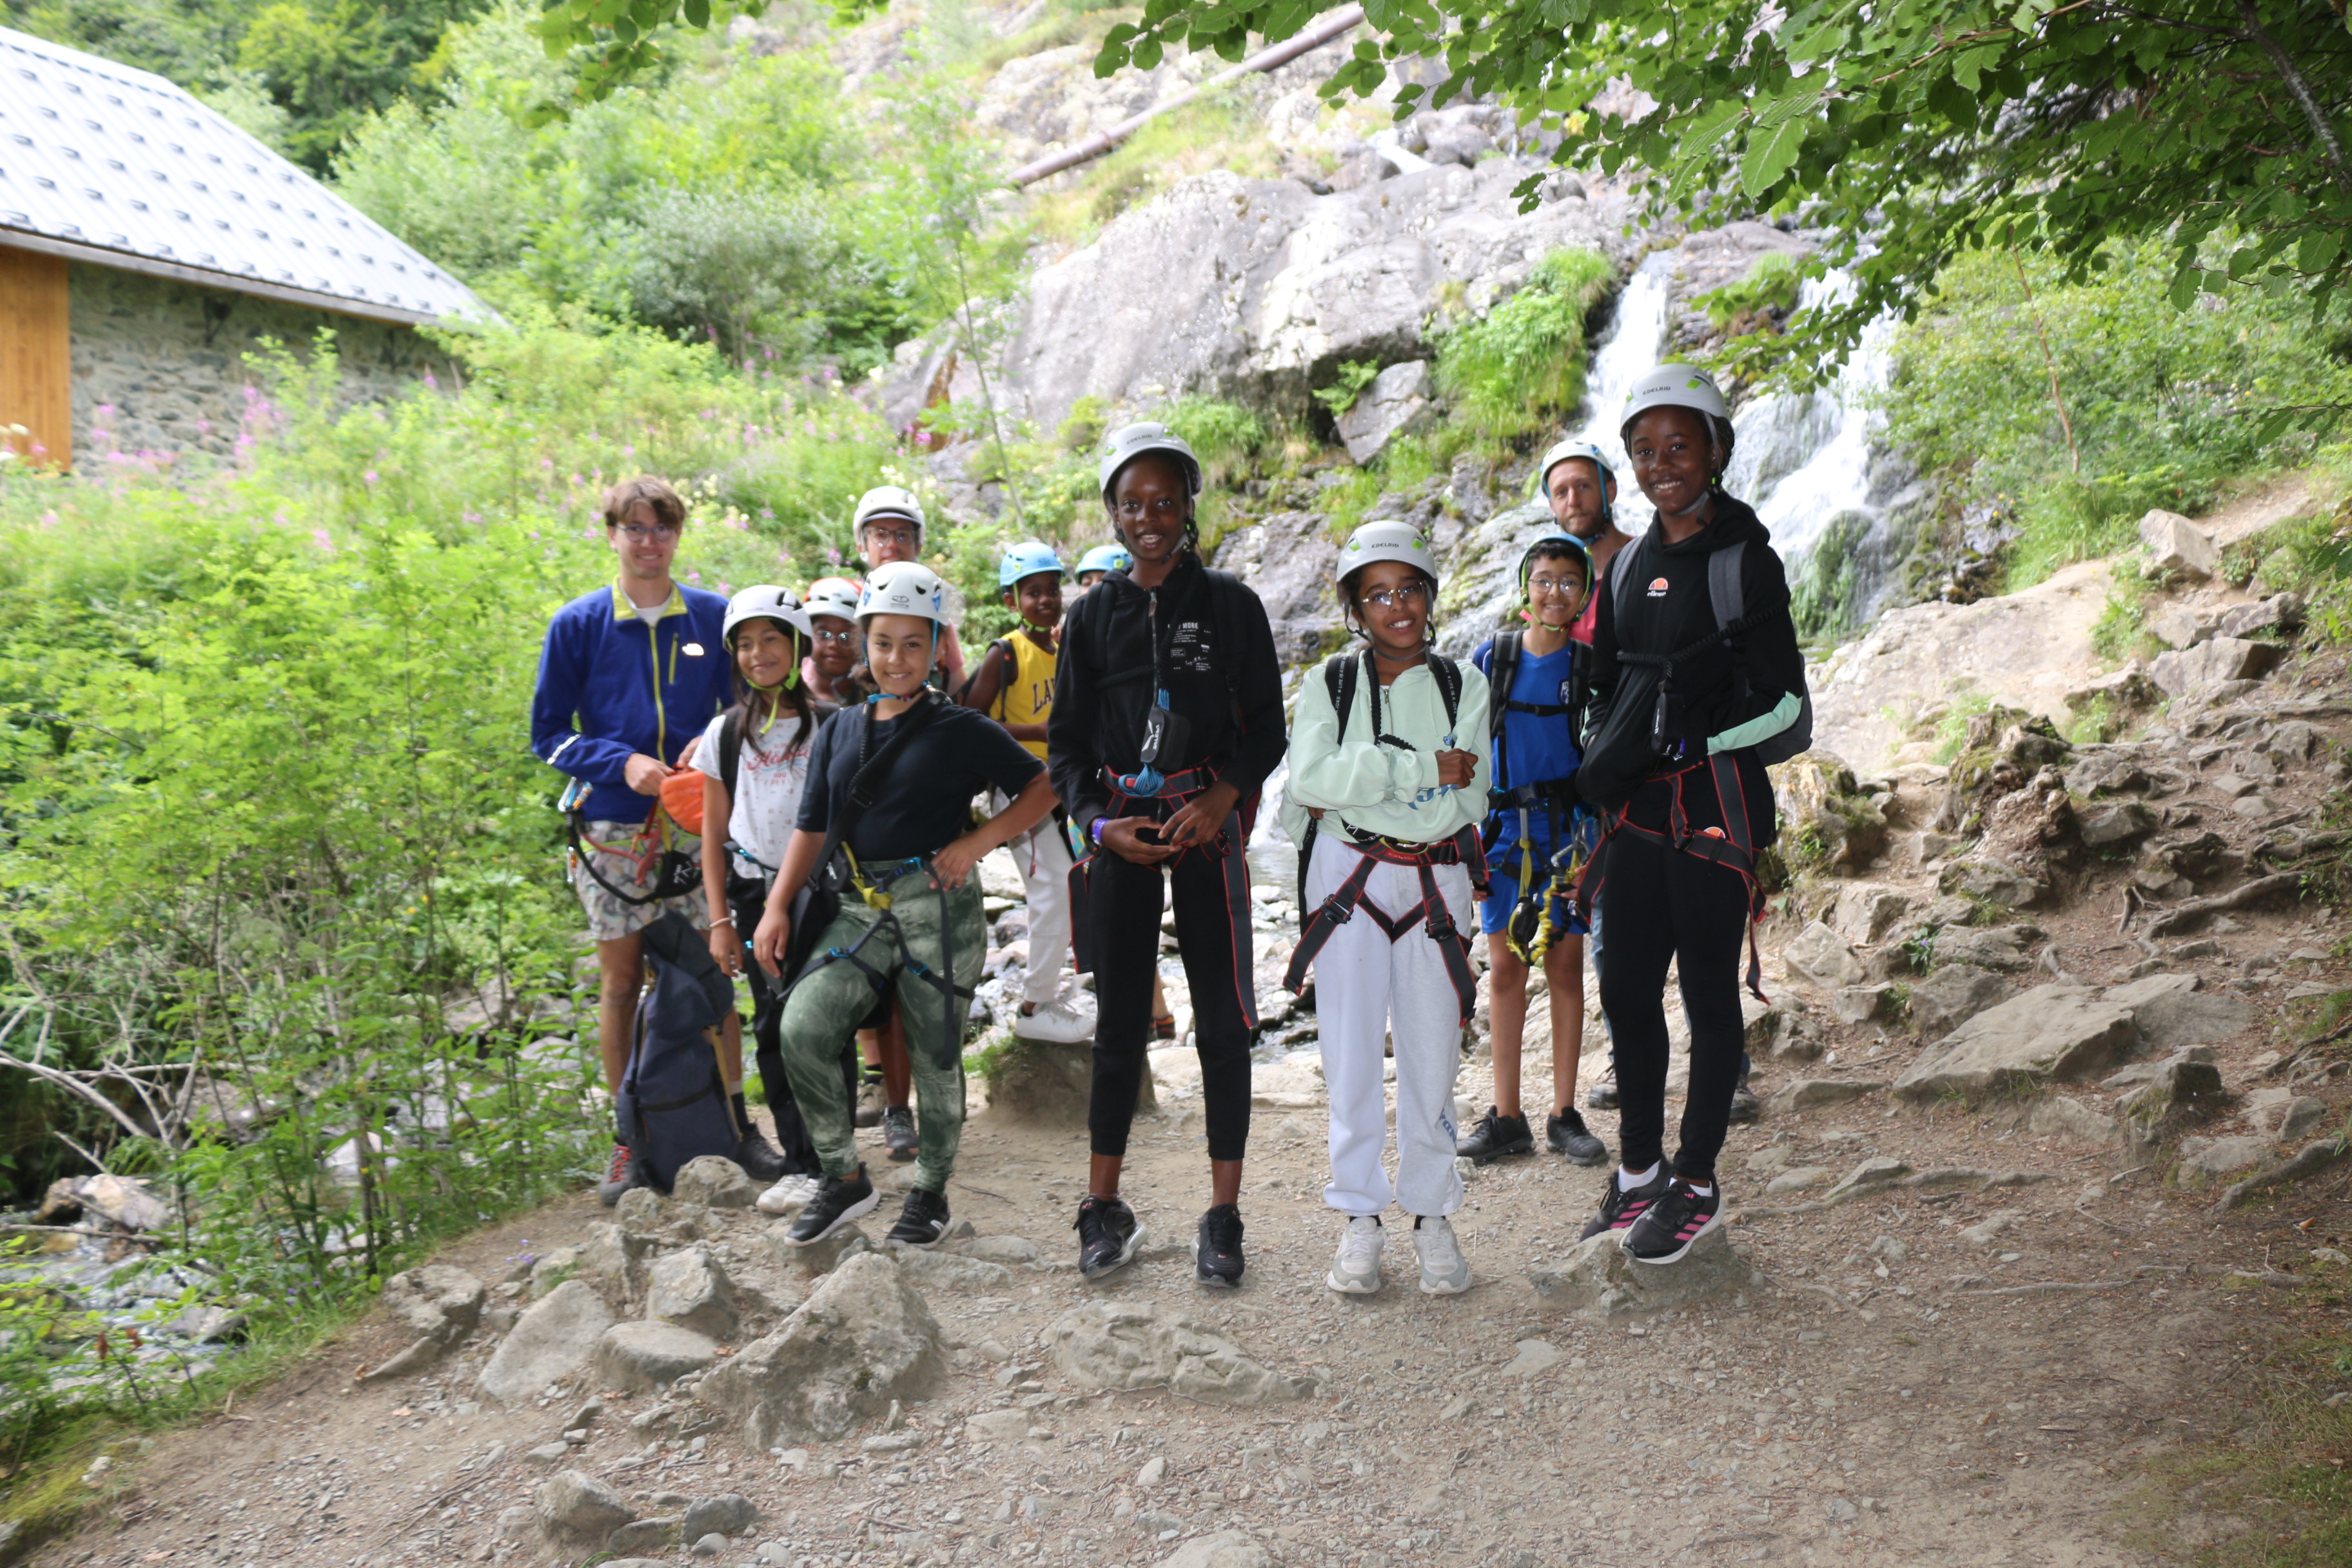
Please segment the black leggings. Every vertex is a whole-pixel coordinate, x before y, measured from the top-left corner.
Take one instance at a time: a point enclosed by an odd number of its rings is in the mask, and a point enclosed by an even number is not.
[[[1232,853],[1213,859],[1198,848],[1179,857],[1169,870],[1179,948],[1187,977],[1202,1079],[1208,1152],[1212,1161],[1244,1158],[1251,1095],[1250,1051],[1256,1025],[1246,864],[1237,845]],[[1124,1157],[1151,1037],[1151,996],[1158,968],[1163,895],[1162,869],[1131,863],[1107,850],[1094,856],[1089,867],[1088,918],[1094,922],[1097,1009],[1088,1122],[1092,1152]],[[1227,830],[1239,839],[1239,817]]]
[[[1622,827],[1608,841],[1600,902],[1607,936],[1607,959],[1601,970],[1601,997],[1611,1032],[1621,1105],[1621,1158],[1626,1169],[1646,1170],[1662,1157],[1669,1051],[1663,992],[1670,958],[1675,961],[1691,1037],[1689,1082],[1675,1162],[1677,1173],[1702,1185],[1712,1181],[1743,1056],[1743,1019],[1738,993],[1748,908],[1748,885],[1736,872]]]
[[[789,1083],[781,1051],[781,1026],[783,991],[789,976],[772,978],[751,958],[748,937],[755,931],[763,908],[764,889],[757,885],[744,889],[730,883],[730,896],[736,931],[745,938],[744,965],[753,996],[754,1009],[751,1028],[764,1099],[775,1121],[777,1147],[783,1157],[787,1175],[822,1176],[823,1168]],[[843,1057],[843,1071],[852,1105],[856,1103],[857,1060],[854,1046]]]

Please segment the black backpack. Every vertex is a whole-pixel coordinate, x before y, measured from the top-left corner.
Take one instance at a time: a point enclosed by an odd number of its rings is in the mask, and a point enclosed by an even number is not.
[[[1496,633],[1492,644],[1488,674],[1490,710],[1490,742],[1502,740],[1507,711],[1539,718],[1568,716],[1573,738],[1580,752],[1582,745],[1582,694],[1588,673],[1589,646],[1572,641],[1567,645],[1570,655],[1569,686],[1578,700],[1567,703],[1530,704],[1509,699],[1523,648],[1523,634],[1515,628]]]
[[[1719,634],[1730,630],[1746,616],[1742,574],[1746,540],[1712,552],[1708,559],[1708,591]],[[1751,748],[1759,762],[1769,765],[1787,761],[1811,749],[1814,716],[1812,700],[1800,664],[1801,711],[1791,726]],[[1649,542],[1647,533],[1642,541],[1621,549],[1612,562],[1609,574],[1617,625],[1623,627],[1633,610],[1637,576],[1628,561]],[[1738,697],[1744,700],[1751,692],[1746,671],[1744,637],[1734,636],[1727,639],[1735,659]]]
[[[719,1056],[719,1028],[735,1005],[733,985],[711,958],[706,938],[674,910],[664,913],[644,930],[644,952],[654,971],[655,983],[638,1005],[630,1054],[615,1101],[620,1139],[633,1152],[635,1170],[644,1181],[667,1194],[680,1169],[696,1158],[710,1155],[736,1159],[745,1130],[738,1126],[724,1082]]]

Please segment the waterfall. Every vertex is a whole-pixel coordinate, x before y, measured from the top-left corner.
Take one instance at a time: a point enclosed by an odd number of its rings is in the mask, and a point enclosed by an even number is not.
[[[1870,500],[1869,461],[1874,421],[1868,401],[1886,379],[1893,321],[1884,318],[1871,324],[1833,383],[1807,394],[1769,394],[1751,399],[1733,420],[1738,437],[1726,487],[1754,507],[1795,576],[1798,561],[1808,554],[1833,521],[1843,513],[1861,512],[1874,530],[1884,519]],[[1825,279],[1806,280],[1800,294],[1799,311],[1835,304],[1851,292],[1852,279],[1835,271]]]
[[[1662,252],[1646,258],[1620,292],[1613,319],[1592,355],[1587,377],[1588,422],[1571,433],[1574,439],[1594,444],[1609,458],[1619,478],[1621,504],[1641,511],[1639,493],[1632,484],[1630,461],[1626,458],[1616,425],[1634,381],[1659,363],[1666,339],[1672,253]]]

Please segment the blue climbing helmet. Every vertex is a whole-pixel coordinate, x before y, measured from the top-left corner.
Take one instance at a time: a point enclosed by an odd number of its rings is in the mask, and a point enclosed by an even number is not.
[[[1042,573],[1067,574],[1055,551],[1048,545],[1034,540],[1014,544],[1006,549],[1000,562],[999,575],[999,589],[1009,589],[1027,576]]]
[[[1522,594],[1526,593],[1538,552],[1549,547],[1556,551],[1560,548],[1571,550],[1583,564],[1588,592],[1592,586],[1593,574],[1589,546],[1581,540],[1561,529],[1555,527],[1537,535],[1523,554],[1517,570],[1517,580]]]
[[[1108,573],[1125,571],[1134,566],[1133,557],[1122,544],[1106,543],[1092,548],[1083,556],[1076,569],[1076,574],[1081,576],[1091,572]]]

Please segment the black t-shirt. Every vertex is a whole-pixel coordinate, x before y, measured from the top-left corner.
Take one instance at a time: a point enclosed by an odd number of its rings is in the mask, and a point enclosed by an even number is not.
[[[940,710],[893,758],[887,776],[873,793],[874,802],[846,839],[851,851],[862,862],[877,862],[932,855],[967,831],[973,795],[992,786],[1013,796],[1045,766],[1000,724],[976,710],[941,702]],[[835,800],[845,801],[848,788],[862,763],[889,743],[903,718],[874,721],[869,709],[846,709],[826,722],[815,740],[797,822],[800,830],[825,834]]]

